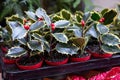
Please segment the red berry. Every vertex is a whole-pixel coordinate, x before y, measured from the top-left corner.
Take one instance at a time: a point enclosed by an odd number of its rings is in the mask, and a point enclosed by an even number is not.
[[[85,25],[85,21],[84,20],[80,20],[82,21],[80,22],[82,27],[86,26]]]
[[[55,24],[54,23],[50,23],[52,24],[50,25],[53,32],[55,29]]]
[[[37,21],[42,21],[44,19],[41,17],[37,19],[39,20]]]
[[[101,23],[103,23],[105,20],[105,18],[102,18],[98,21]]]
[[[24,28],[27,30],[31,29],[30,28],[30,26],[28,25],[24,25]]]

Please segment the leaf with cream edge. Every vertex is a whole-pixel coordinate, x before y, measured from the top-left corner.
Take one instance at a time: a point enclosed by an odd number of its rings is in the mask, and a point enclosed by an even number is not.
[[[37,18],[34,12],[30,11],[25,11],[26,15],[31,19],[35,21],[37,20]]]
[[[68,41],[68,37],[63,33],[55,33],[53,34],[52,34],[54,38],[58,41],[63,43],[67,43]]]
[[[70,22],[66,20],[60,20],[58,21],[57,21],[53,24],[55,24],[55,28],[64,28],[69,25]]]
[[[111,33],[106,34],[102,35],[101,40],[104,44],[110,45],[114,46],[112,45],[116,45],[120,44],[120,40],[119,37],[118,37],[115,35]]]
[[[64,9],[60,11],[60,14],[64,19],[69,20],[71,19],[71,13],[68,11]]]
[[[95,12],[91,12],[92,16],[91,14],[91,19],[95,21],[99,21],[101,17],[99,13],[94,11]]]
[[[102,50],[107,53],[114,54],[115,53],[119,53],[120,51],[120,47],[118,45],[112,46],[106,45],[102,45]]]
[[[78,48],[73,45],[69,43],[69,44],[58,43],[56,46],[56,50],[60,53],[64,54],[68,54],[72,55],[77,53],[78,49]]]
[[[79,23],[81,22],[82,18],[82,16],[78,14],[75,14],[76,21]]]
[[[47,14],[45,10],[41,8],[38,8],[35,13],[37,17],[43,17],[48,27],[49,25],[50,27],[51,22],[50,18]]]
[[[20,24],[20,23],[12,21],[9,21],[8,23],[10,28],[12,29],[12,38],[13,40],[18,39],[24,38],[26,36],[27,32],[28,31],[24,29],[23,25]]]
[[[97,31],[96,31],[94,26],[92,26],[87,32],[85,35],[87,36],[91,36],[95,38],[98,38],[98,34]]]
[[[50,51],[50,46],[48,42],[44,39],[45,38],[40,35],[36,33],[35,32],[32,36],[36,39],[42,41],[44,43],[45,51],[46,49],[49,53]]]
[[[27,44],[30,49],[34,51],[34,50],[38,50],[39,51],[44,52],[44,50],[43,45],[45,44],[37,40],[32,40],[27,43]]]
[[[96,27],[98,31],[100,34],[104,34],[109,32],[109,28],[108,27],[104,25],[99,23],[99,24],[96,25]]]
[[[30,30],[32,30],[30,31],[40,29],[44,24],[44,22],[40,21],[38,21],[34,23],[30,26]]]
[[[13,47],[9,49],[7,54],[5,55],[7,56],[16,58],[26,54],[27,52],[24,48],[18,47]]]

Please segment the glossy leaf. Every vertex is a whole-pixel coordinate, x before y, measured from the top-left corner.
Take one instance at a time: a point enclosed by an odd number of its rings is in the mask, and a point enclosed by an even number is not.
[[[43,52],[44,50],[43,45],[44,44],[37,40],[32,40],[27,43],[28,47],[32,50],[37,50]]]
[[[40,35],[36,33],[35,32],[32,36],[36,39],[39,40],[44,43],[44,46],[45,50],[49,52],[50,50],[50,46],[48,42]]]
[[[47,25],[50,26],[51,22],[51,21],[45,10],[41,8],[38,8],[35,13],[36,13],[37,16],[40,17],[42,16],[44,19]]]
[[[53,21],[57,21],[62,20],[64,19],[60,16],[56,15],[55,14],[52,18]]]
[[[91,19],[95,21],[99,21],[101,17],[99,13],[97,12],[92,12]]]
[[[111,45],[116,45],[120,43],[120,40],[116,35],[109,33],[107,34],[102,35],[101,39],[104,44]]]
[[[106,25],[111,24],[112,23],[114,19],[117,14],[118,13],[114,10],[111,10],[107,12],[103,15],[103,18],[105,18],[105,20],[103,24]]]
[[[8,22],[9,25],[12,30],[12,38],[13,40],[18,39],[24,38],[26,36],[27,32],[23,27],[24,26],[20,24],[17,22],[10,21],[12,22]]]
[[[58,43],[56,46],[56,50],[60,53],[64,54],[68,54],[72,55],[73,54],[77,54],[78,48],[74,46],[71,44],[62,44]]]
[[[58,41],[63,43],[67,43],[68,41],[68,40],[67,36],[63,33],[56,33],[52,34],[54,38]]]
[[[38,21],[34,23],[30,26],[30,30],[36,30],[41,28],[44,24],[44,22],[40,21]]]
[[[93,26],[87,31],[86,35],[89,36],[89,35],[96,38],[98,37],[98,33],[96,31],[95,27]]]
[[[84,12],[83,19],[85,22],[90,18],[91,14],[90,12],[86,12],[85,14]]]
[[[102,45],[102,50],[107,53],[111,53],[111,54],[120,52],[120,47],[118,45],[116,46]]]
[[[66,20],[60,20],[55,22],[55,27],[58,28],[64,28],[69,25],[70,22]]]
[[[109,28],[106,26],[102,24],[97,24],[96,29],[97,27],[97,29],[100,34],[104,34],[109,32]]]
[[[78,23],[80,23],[82,19],[82,16],[81,16],[77,14],[75,16]]]
[[[102,10],[101,13],[103,15],[110,10],[107,8],[106,8]]]
[[[60,12],[61,14],[61,15],[64,19],[69,20],[71,19],[71,13],[68,11],[64,9]]]
[[[30,11],[27,11],[25,12],[29,18],[35,21],[37,20],[37,18],[34,12]]]
[[[72,39],[74,45],[75,45],[81,49],[83,48],[86,42],[86,39],[82,37],[78,38],[76,38]]]
[[[20,47],[13,47],[9,49],[7,54],[5,55],[7,56],[16,58],[21,56],[27,53],[28,52],[24,49]]]

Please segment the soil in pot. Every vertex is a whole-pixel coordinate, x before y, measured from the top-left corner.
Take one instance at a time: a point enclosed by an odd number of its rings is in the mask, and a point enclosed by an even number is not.
[[[73,62],[83,62],[89,60],[91,56],[92,55],[86,52],[83,54],[78,54],[80,53],[76,54],[75,54],[70,57],[70,61]]]
[[[47,64],[48,65],[52,66],[56,66],[60,65],[65,64],[68,62],[68,55],[59,53],[58,52],[54,52],[50,54],[50,55],[46,53],[45,56],[45,61]]]
[[[24,70],[32,70],[38,68],[40,68],[42,66],[43,60],[40,55],[36,55],[34,56],[33,56],[29,57],[31,56],[26,56],[21,58],[16,61],[16,63],[19,69]]]
[[[89,46],[87,50],[90,54],[91,53],[92,56],[96,58],[107,58],[112,56],[112,54],[108,53],[106,53],[102,50],[100,49],[98,45],[91,45],[93,46]]]

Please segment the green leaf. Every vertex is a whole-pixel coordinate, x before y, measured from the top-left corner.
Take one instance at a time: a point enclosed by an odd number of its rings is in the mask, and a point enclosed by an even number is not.
[[[68,11],[64,9],[63,10],[62,9],[60,13],[61,15],[64,19],[69,20],[71,19],[71,13]]]
[[[26,45],[27,43],[26,39],[24,38],[20,39],[17,40],[21,43],[21,44]]]
[[[72,55],[73,54],[77,54],[78,48],[71,44],[64,44],[58,43],[56,46],[56,50],[60,53],[64,54],[68,54]]]
[[[81,0],[76,0],[73,4],[73,8],[75,8],[80,4]]]
[[[56,15],[55,14],[52,18],[53,21],[57,21],[62,20],[64,19],[60,16]]]
[[[103,15],[110,10],[107,8],[106,8],[102,10],[101,13]]]
[[[38,17],[41,17],[41,15],[44,19],[48,27],[49,25],[50,27],[51,22],[50,18],[47,14],[45,10],[41,8],[38,8],[35,13]]]
[[[28,47],[32,50],[37,50],[43,52],[44,52],[43,43],[37,40],[32,40],[27,43]]]
[[[109,28],[106,26],[102,24],[97,24],[96,29],[97,27],[97,29],[100,34],[104,34],[109,32]]]
[[[61,20],[57,21],[54,23],[56,28],[64,28],[69,25],[70,22],[66,20]]]
[[[27,32],[23,27],[23,25],[22,25],[17,22],[9,21],[8,23],[10,28],[12,29],[12,38],[13,40],[18,39],[24,38],[26,36]]]
[[[37,20],[37,18],[34,12],[30,11],[27,11],[25,12],[29,18],[35,21]]]
[[[90,12],[86,12],[85,14],[84,12],[83,19],[85,22],[89,19],[91,15]]]
[[[107,53],[111,53],[111,54],[120,52],[120,47],[118,45],[116,46],[102,45],[102,50]]]
[[[81,49],[83,48],[86,42],[86,39],[82,37],[78,38],[74,38],[72,39],[73,43],[74,44]]]
[[[52,34],[54,38],[58,41],[63,43],[67,43],[68,41],[68,40],[67,36],[63,33],[56,33]]]
[[[118,13],[114,10],[111,10],[107,12],[102,16],[106,19],[105,20],[103,24],[106,25],[111,24],[112,23],[114,19],[117,14]]]
[[[74,13],[80,15],[78,16],[83,16],[83,12],[81,11],[77,11]]]
[[[50,46],[48,42],[40,35],[36,33],[35,32],[32,36],[36,39],[39,40],[44,43],[45,50],[49,52],[50,50]]]
[[[111,45],[118,45],[120,42],[120,40],[116,35],[109,33],[107,34],[102,35],[101,39],[104,44]]]
[[[99,21],[101,17],[99,13],[94,11],[93,13],[92,11],[91,19],[95,21]]]
[[[7,56],[16,58],[21,56],[27,53],[26,50],[20,47],[13,47],[9,49],[7,54],[5,55]]]
[[[38,21],[34,23],[30,26],[30,30],[36,30],[41,28],[44,24],[44,22],[40,21]]]
[[[89,35],[95,38],[98,38],[98,33],[96,31],[95,27],[93,26],[87,31],[86,35],[89,36]]]
[[[78,23],[80,23],[82,19],[82,16],[81,16],[77,14],[75,16]]]

